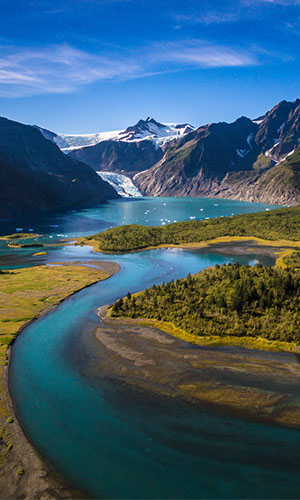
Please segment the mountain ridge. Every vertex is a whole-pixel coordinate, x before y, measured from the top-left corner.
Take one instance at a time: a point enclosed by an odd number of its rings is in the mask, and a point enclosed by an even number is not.
[[[274,179],[282,177],[277,173],[276,166],[280,165],[294,155],[300,142],[300,99],[293,102],[282,101],[275,106],[260,119],[252,120],[242,117],[231,123],[221,122],[200,127],[169,146],[165,151],[162,159],[145,172],[136,175],[134,180],[138,188],[146,195],[165,196],[212,196],[250,201],[256,201],[276,203],[300,203],[300,183],[298,186],[298,176],[294,174],[294,183],[277,185]],[[300,166],[297,154],[293,164],[294,171]],[[276,173],[268,175],[264,172],[270,169]],[[273,180],[269,186],[267,182],[268,178]],[[286,172],[290,172],[290,167],[287,167]]]
[[[45,139],[41,133],[33,127],[0,117],[0,217],[10,217],[25,213],[55,211],[87,207],[103,202],[110,198],[118,198],[117,194],[113,188],[99,177],[90,167],[63,154],[57,146],[50,141]]]

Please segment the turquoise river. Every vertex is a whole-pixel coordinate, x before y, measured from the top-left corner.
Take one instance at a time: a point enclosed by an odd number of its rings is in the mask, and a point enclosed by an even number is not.
[[[93,376],[87,368],[93,359],[97,341],[91,333],[100,321],[96,314],[96,308],[113,301],[124,295],[173,278],[181,277],[217,263],[234,262],[272,264],[272,258],[260,255],[242,256],[227,256],[215,253],[161,249],[123,255],[92,254],[91,248],[71,245],[45,248],[47,255],[34,258],[32,249],[9,249],[0,242],[1,268],[11,268],[65,260],[111,260],[120,263],[121,271],[110,279],[82,290],[61,304],[52,312],[28,326],[14,343],[9,376],[10,389],[17,416],[27,436],[39,452],[65,477],[66,481],[92,498],[128,499],[191,498],[299,498],[300,484],[300,431],[230,417],[175,398],[168,398],[134,389],[109,377]],[[168,198],[146,198],[137,200],[122,200],[109,203],[99,208],[28,220],[4,221],[0,226],[2,235],[20,230],[43,233],[45,245],[58,240],[96,232],[115,225],[132,222],[153,225],[167,224],[176,220],[200,219],[270,209],[269,206],[224,200]]]

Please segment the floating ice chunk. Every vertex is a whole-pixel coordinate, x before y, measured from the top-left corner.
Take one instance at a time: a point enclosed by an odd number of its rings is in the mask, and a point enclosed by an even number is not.
[[[33,228],[29,228],[29,232],[33,232],[35,230]]]
[[[192,220],[196,219],[195,218],[195,216],[190,216],[189,218]]]
[[[213,205],[216,206],[216,207],[220,205],[216,203]]]
[[[23,230],[23,228],[16,228],[16,232],[22,232]]]
[[[204,211],[204,209],[202,208],[200,208],[200,211]]]
[[[162,225],[165,225],[167,223],[163,222],[162,221]]]
[[[267,211],[268,211],[271,209],[269,208],[264,209]]]

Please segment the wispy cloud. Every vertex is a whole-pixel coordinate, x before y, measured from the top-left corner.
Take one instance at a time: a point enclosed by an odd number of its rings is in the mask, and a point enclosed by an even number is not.
[[[248,5],[253,5],[253,3],[254,3],[259,4],[257,3],[264,4],[269,4],[285,6],[300,6],[300,0],[256,0],[253,2],[253,0],[247,0],[243,3],[245,3]]]
[[[57,45],[38,49],[26,48],[21,49],[4,47],[0,47],[0,96],[11,97],[19,97],[42,94],[65,93],[71,93],[86,85],[103,80],[113,79],[122,80],[144,77],[168,72],[181,71],[192,68],[230,67],[257,64],[255,55],[226,47],[213,45],[202,41],[193,40],[174,43],[157,44],[137,50],[126,57],[106,54],[98,55],[75,49],[68,45]]]
[[[0,48],[0,96],[19,97],[36,94],[59,93],[71,93],[81,86],[100,80],[115,78],[126,78],[138,73],[141,69],[131,60],[119,60],[92,54],[75,49],[67,45],[58,45],[39,49],[23,49],[19,50],[5,47]]]
[[[195,8],[193,13],[182,13],[174,15],[172,13],[172,17],[175,21],[175,27],[177,29],[199,24],[206,25],[235,23],[245,19],[252,20],[259,18],[264,18],[266,14],[265,10],[258,10],[258,6],[265,7],[272,5],[286,7],[293,7],[300,6],[300,0],[236,0],[233,7],[229,8],[225,5],[221,8],[212,8],[208,9],[200,8]]]
[[[232,23],[240,20],[241,16],[237,11],[235,12],[208,11],[210,12],[204,12],[199,15],[193,15],[183,14],[175,16],[176,24],[177,29],[186,25],[206,24],[205,25],[215,24]]]
[[[300,0],[262,0],[265,2],[275,4],[291,6],[295,6],[300,5]]]
[[[160,51],[159,49],[154,57],[154,61],[161,61],[177,63],[182,63],[189,66],[205,68],[214,67],[222,67],[245,66],[259,64],[254,54],[236,50],[231,48],[217,45],[212,45],[199,41],[184,41],[177,43],[169,43],[162,46]]]

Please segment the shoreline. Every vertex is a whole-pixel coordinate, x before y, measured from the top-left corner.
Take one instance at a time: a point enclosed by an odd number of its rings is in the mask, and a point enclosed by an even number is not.
[[[138,325],[145,327],[154,328],[173,337],[201,347],[214,347],[218,346],[243,348],[251,350],[256,349],[265,352],[272,352],[293,353],[300,356],[300,348],[297,344],[280,341],[272,341],[258,337],[211,336],[200,336],[191,334],[175,326],[173,323],[161,321],[151,318],[141,318],[115,317],[111,317],[109,311],[111,304],[107,304],[97,309],[97,313],[103,322],[107,321],[111,321],[121,325]]]
[[[59,498],[86,498],[86,494],[73,488],[66,480],[39,452],[30,441],[23,429],[16,415],[15,406],[10,392],[9,383],[9,374],[11,366],[11,361],[13,353],[13,346],[16,340],[30,324],[52,312],[61,304],[69,299],[78,292],[91,286],[99,282],[107,280],[120,271],[120,265],[111,261],[93,261],[92,264],[103,267],[100,270],[109,274],[106,278],[94,281],[91,283],[76,290],[60,300],[54,305],[49,306],[19,328],[11,343],[7,348],[6,355],[6,362],[3,368],[3,375],[2,379],[5,392],[7,405],[13,420],[9,425],[11,425],[11,432],[15,437],[13,445],[1,470],[0,483],[5,477],[5,482],[1,487],[1,494],[7,499],[24,498],[30,500],[33,498],[54,499]],[[71,262],[70,264],[80,265],[88,265],[89,262],[84,262],[76,261],[76,263]],[[19,474],[18,469],[23,470],[24,464],[24,473]],[[18,467],[22,464],[21,468]]]

